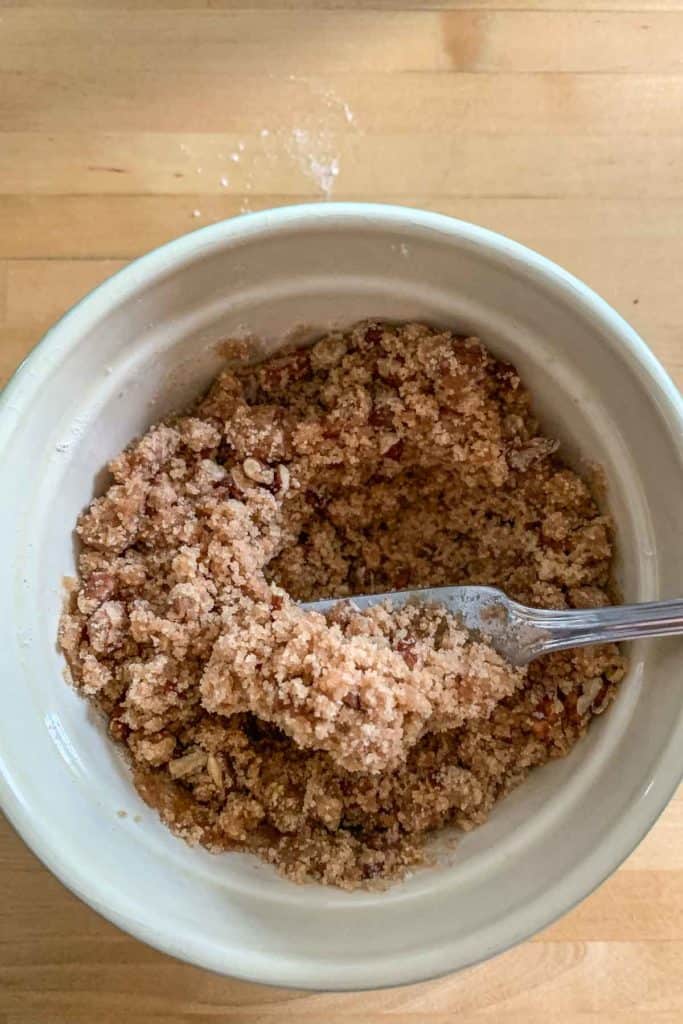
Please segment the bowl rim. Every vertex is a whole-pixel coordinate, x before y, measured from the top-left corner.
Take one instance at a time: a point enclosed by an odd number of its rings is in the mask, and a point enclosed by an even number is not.
[[[424,229],[486,251],[561,291],[618,341],[615,351],[637,374],[640,383],[655,401],[683,464],[683,396],[641,337],[605,300],[572,274],[539,253],[495,231],[442,214],[390,204],[329,202],[284,206],[223,220],[191,232],[158,247],[121,268],[71,307],[48,331],[25,358],[0,393],[0,456],[22,412],[22,401],[75,343],[89,321],[95,322],[105,310],[128,299],[138,289],[235,240],[264,239],[273,234],[314,228],[354,227]],[[300,970],[291,972],[284,963],[274,971],[231,969],[228,976],[263,984],[331,991],[373,989],[430,980],[496,956],[556,921],[590,894],[626,859],[654,824],[677,789],[683,775],[679,754],[683,731],[683,717],[666,747],[662,750],[645,795],[602,838],[600,844],[572,872],[526,907],[521,920],[502,919],[496,940],[454,964],[437,957],[416,968],[408,961],[400,975],[383,961],[376,966],[372,980],[358,985],[353,966],[328,971],[326,979],[302,980]],[[131,914],[101,899],[96,869],[59,858],[47,827],[35,818],[12,783],[12,772],[0,753],[0,807],[21,837],[48,869],[71,891],[113,924],[164,953],[220,974],[227,974],[224,963],[200,942],[183,943],[160,922]]]

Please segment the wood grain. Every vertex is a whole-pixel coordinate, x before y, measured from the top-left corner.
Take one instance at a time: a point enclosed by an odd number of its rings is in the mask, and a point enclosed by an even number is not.
[[[535,247],[585,279],[633,323],[676,379],[683,386],[683,0],[174,0],[0,0],[0,384],[61,312],[129,259],[199,225],[267,206],[329,198],[384,200],[434,209],[491,227]],[[94,1022],[262,1022],[438,1024],[492,1020],[499,1024],[672,1024],[683,1016],[683,794],[678,794],[644,842],[605,885],[545,933],[489,963],[429,984],[362,995],[298,994],[226,980],[166,958],[117,931],[64,890],[4,823],[0,828],[0,1024],[90,1024]]]
[[[161,52],[164,65],[181,72],[223,73],[228,65],[232,74],[267,75],[273,68],[295,74],[372,71],[381,72],[447,71],[524,72],[654,71],[679,72],[683,67],[683,53],[680,47],[683,12],[669,11],[647,18],[640,12],[616,12],[606,18],[602,12],[546,11],[427,11],[319,10],[313,18],[307,10],[270,11],[266,20],[260,11],[233,10],[219,11],[165,11],[162,19],[155,10],[73,10],[67,18],[59,11],[8,8],[3,19],[6,70],[32,72],[38,65],[45,74],[77,64],[82,71],[100,74],[116,70],[143,71],[157,63]]]
[[[182,162],[184,135],[214,133],[224,137],[226,149],[234,136],[244,132],[258,138],[263,129],[282,132],[290,140],[295,129],[316,127],[334,137],[354,130],[370,141],[377,134],[466,139],[476,135],[623,138],[677,137],[683,87],[680,75],[607,73],[480,74],[424,71],[390,74],[373,72],[270,76],[232,74],[228,66],[222,73],[209,73],[200,67],[194,72],[165,69],[161,61],[152,68],[127,72],[122,70],[99,75],[91,71],[75,75],[65,69],[48,74],[39,69],[28,78],[24,72],[0,70],[0,120],[7,132],[44,133],[32,143],[42,160],[63,134],[78,133],[89,154],[108,142],[100,136],[125,133],[174,133],[175,139],[152,139],[153,146],[174,143],[174,160]],[[351,126],[345,121],[343,103],[347,103],[355,118]],[[146,155],[145,139],[134,139],[142,144],[141,158]],[[117,149],[124,140],[112,140]],[[71,188],[80,191],[80,179]]]

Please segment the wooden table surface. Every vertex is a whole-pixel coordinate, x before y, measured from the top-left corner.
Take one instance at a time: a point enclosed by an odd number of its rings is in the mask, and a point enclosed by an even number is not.
[[[0,0],[0,384],[56,317],[91,287],[136,255],[202,224],[262,207],[319,199],[385,200],[438,210],[492,227],[537,248],[585,279],[634,324],[680,384],[683,372],[683,0],[252,0]],[[4,823],[0,828],[0,1024],[97,1024],[110,1021],[217,1022],[388,1022],[392,1024],[491,1021],[502,1024],[672,1024],[683,1016],[683,798],[679,795],[638,850],[607,883],[554,927],[494,961],[433,983],[360,996],[299,994],[233,982],[178,963],[125,936],[63,890]]]

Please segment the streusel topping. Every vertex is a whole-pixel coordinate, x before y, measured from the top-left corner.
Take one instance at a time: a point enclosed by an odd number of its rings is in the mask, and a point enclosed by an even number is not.
[[[409,605],[397,611],[381,605],[363,613],[341,604],[328,616],[301,610],[298,601],[446,584],[494,584],[518,600],[544,607],[592,607],[608,602],[612,554],[611,525],[581,478],[558,459],[556,443],[541,433],[515,368],[492,357],[478,340],[416,324],[398,326],[366,323],[260,365],[223,373],[191,412],[155,426],[110,463],[112,483],[79,519],[79,577],[60,625],[60,640],[76,686],[108,716],[110,733],[131,755],[137,788],[177,833],[212,850],[251,849],[294,880],[314,879],[346,887],[387,882],[421,860],[428,833],[448,823],[466,829],[483,822],[495,801],[524,779],[530,768],[569,751],[596,712],[605,709],[625,671],[624,659],[614,645],[544,657],[524,671],[513,669],[442,610]]]

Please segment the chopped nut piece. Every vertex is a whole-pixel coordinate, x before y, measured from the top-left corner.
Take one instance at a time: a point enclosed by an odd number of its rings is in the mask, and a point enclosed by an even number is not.
[[[587,680],[583,687],[583,693],[577,698],[576,708],[578,715],[584,715],[589,710],[600,693],[603,687],[603,679],[600,677]]]
[[[221,789],[223,785],[223,776],[220,764],[216,757],[213,753],[209,753],[207,760],[207,771],[212,781],[217,788]]]
[[[274,470],[268,467],[264,467],[255,458],[248,458],[244,460],[242,467],[244,474],[251,480],[259,484],[262,484],[267,486],[272,484],[274,480]]]
[[[253,486],[252,482],[243,471],[242,467],[238,466],[233,466],[231,469],[231,476],[234,484],[240,494],[241,495],[246,494]]]
[[[290,473],[288,468],[285,464],[281,464],[276,467],[275,474],[276,492],[279,497],[284,497],[289,490],[290,484]]]
[[[207,754],[202,751],[193,751],[180,758],[174,760],[169,763],[169,773],[174,778],[180,778],[191,774],[204,768],[207,764]]]

